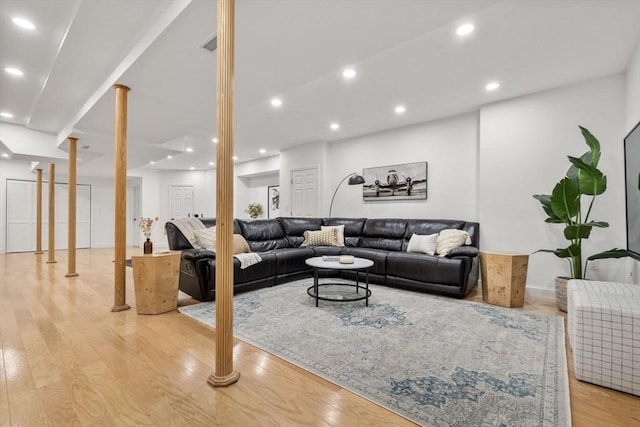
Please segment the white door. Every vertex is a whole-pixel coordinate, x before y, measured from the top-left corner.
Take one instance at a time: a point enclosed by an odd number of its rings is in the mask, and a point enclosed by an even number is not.
[[[170,205],[171,209],[170,214],[171,219],[185,218],[192,215],[194,211],[194,200],[193,195],[194,193],[193,186],[172,186],[170,188]]]
[[[25,252],[34,251],[36,247],[36,183],[32,181],[12,180],[6,180],[7,194],[7,217],[6,221],[7,239],[7,252]],[[76,248],[89,248],[91,244],[91,185],[77,185],[76,196]],[[55,184],[55,249],[67,249],[68,240],[68,184]],[[48,185],[43,183],[42,208],[42,247],[46,250],[48,243]]]
[[[297,217],[317,217],[318,213],[317,169],[316,167],[302,169],[294,169],[291,173],[292,195],[292,216]]]
[[[6,180],[6,197],[7,203],[6,210],[7,214],[6,219],[6,244],[7,252],[26,252],[34,250],[36,245],[35,239],[36,219],[35,192],[35,186],[33,182],[29,181]],[[46,234],[43,233],[43,248],[46,248]],[[43,208],[43,216],[46,215]]]

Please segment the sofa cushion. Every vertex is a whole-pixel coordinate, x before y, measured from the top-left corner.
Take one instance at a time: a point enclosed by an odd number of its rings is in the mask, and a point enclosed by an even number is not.
[[[438,238],[438,234],[424,235],[413,234],[413,235],[409,241],[406,251],[409,252],[423,253],[431,255],[435,254],[437,238]]]
[[[276,274],[279,275],[294,273],[299,272],[309,271],[312,269],[304,262],[309,258],[315,256],[314,250],[311,248],[302,247],[300,248],[283,248],[273,251],[276,257],[277,266],[276,267]]]
[[[242,231],[242,234],[247,241],[252,252],[263,252],[279,248],[290,247],[289,242],[286,238],[282,227],[280,223],[277,219],[258,220],[240,220],[239,218],[238,222]]]
[[[216,242],[217,238],[216,227],[205,228],[193,231],[194,239],[196,244],[201,248],[210,250],[215,251],[216,247]]]
[[[304,232],[304,242],[299,246],[303,247],[312,246],[338,246],[337,232],[337,228],[331,228],[327,230],[314,230],[312,231],[308,230]]]
[[[451,286],[456,286],[460,287],[465,282],[464,277],[467,273],[463,264],[463,260],[443,258],[424,254],[396,252],[389,252],[387,259],[387,275],[402,278]]]
[[[367,218],[330,218],[324,218],[321,223],[326,226],[335,226],[344,225],[345,246],[355,247],[358,246],[359,242],[366,219]]]
[[[359,243],[360,247],[385,250],[398,251],[402,250],[403,239],[407,223],[406,219],[367,219],[364,226],[362,236]]]
[[[297,247],[301,245],[304,240],[304,232],[308,230],[321,230],[322,220],[319,218],[303,218],[281,217],[279,219],[287,239],[288,239],[290,247]]]
[[[406,251],[409,241],[414,234],[425,235],[437,234],[441,231],[447,229],[463,229],[466,223],[463,221],[449,220],[435,219],[437,220],[414,219],[409,219],[406,226],[402,248],[402,250]]]
[[[342,248],[342,254],[346,255],[350,255],[371,260],[375,263],[369,270],[369,272],[375,274],[384,276],[386,273],[386,262],[387,254],[391,252],[385,250],[357,247],[359,248],[344,247],[346,248]]]
[[[465,245],[471,245],[471,239],[468,233],[463,230],[448,229],[446,230],[442,230],[438,235],[436,245],[436,253],[441,256],[445,256],[452,249]]]
[[[209,228],[194,231],[195,240],[201,248],[215,252],[217,236],[216,227],[214,226]],[[248,243],[241,234],[233,234],[233,254],[237,254],[251,252]]]
[[[336,246],[341,246],[339,247],[345,246],[344,237],[344,225],[332,226],[327,226],[323,225],[322,227],[321,225],[321,230],[323,231],[335,229],[336,230],[337,244]]]

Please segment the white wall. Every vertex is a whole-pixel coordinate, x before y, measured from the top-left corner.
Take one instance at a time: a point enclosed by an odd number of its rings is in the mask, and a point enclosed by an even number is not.
[[[626,74],[626,123],[625,132],[629,132],[640,120],[640,43],[639,41]],[[640,262],[628,259],[628,263],[632,265],[632,274],[630,281],[640,285]]]
[[[625,128],[628,133],[640,120],[640,43],[639,41],[626,74],[626,126]]]
[[[267,218],[268,214],[268,186],[279,185],[280,178],[279,174],[280,162],[280,156],[272,156],[266,158],[245,162],[235,165],[234,169],[234,173],[236,177],[234,184],[234,217],[239,218],[249,218],[249,215],[245,213],[245,210],[250,203],[261,203],[264,211],[262,218]]]
[[[114,242],[114,193],[114,184],[112,179],[77,177],[77,184],[91,185],[91,247],[114,247]],[[29,161],[9,160],[0,160],[0,206],[4,207],[0,211],[0,253],[4,253],[6,249],[6,179],[21,179],[35,181],[37,176],[31,170],[31,165]],[[66,174],[56,171],[56,182],[67,183]],[[45,169],[42,180],[47,181]]]
[[[348,173],[355,172],[362,174],[364,168],[423,161],[428,162],[427,179],[427,199],[411,201],[362,201],[362,186],[350,186],[344,183],[337,192],[332,211],[332,216],[358,216],[374,218],[396,217],[403,218],[447,218],[473,221],[477,219],[476,199],[478,118],[475,112],[441,120],[405,127],[328,144],[326,167],[324,171],[323,191],[324,197],[320,198],[321,216],[328,215],[329,206],[337,185]]]
[[[554,186],[565,174],[570,164],[566,155],[579,156],[589,150],[577,126],[587,127],[601,142],[602,155],[599,167],[608,177],[608,191],[596,199],[590,219],[610,222],[610,229],[593,229],[591,237],[582,243],[585,255],[616,247],[625,247],[625,219],[623,147],[625,83],[623,74],[538,93],[482,107],[480,114],[480,185],[478,197],[483,250],[491,251],[531,253],[541,248],[552,249],[568,246],[562,234],[563,226],[544,223],[546,216],[533,194],[550,194]],[[568,263],[551,254],[539,253],[530,256],[527,283],[530,288],[552,289],[555,276],[569,274]],[[619,260],[604,260],[590,263],[596,270],[589,273],[591,278],[626,281],[626,263]]]
[[[326,215],[328,212],[321,210],[322,202],[326,197],[322,184],[324,175],[323,170],[326,159],[326,143],[322,142],[303,145],[284,150],[280,154],[280,167],[279,172],[280,194],[280,216],[291,216],[291,172],[296,169],[310,168],[316,167],[318,171],[318,180],[319,186],[318,191],[319,203],[319,209],[318,216]]]

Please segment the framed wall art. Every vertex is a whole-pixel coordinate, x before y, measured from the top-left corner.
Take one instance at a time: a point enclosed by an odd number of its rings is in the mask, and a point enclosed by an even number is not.
[[[280,210],[279,206],[280,200],[280,190],[279,186],[268,186],[268,190],[267,217],[270,218],[277,218],[280,214]]]
[[[427,199],[427,162],[416,162],[370,168],[364,168],[363,175],[365,182],[363,185],[363,197],[364,201],[414,200]]]

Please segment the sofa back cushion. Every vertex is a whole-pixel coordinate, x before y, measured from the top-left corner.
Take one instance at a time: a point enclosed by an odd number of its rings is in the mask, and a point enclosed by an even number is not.
[[[413,234],[422,235],[429,235],[438,233],[443,230],[448,229],[454,229],[467,231],[471,238],[471,246],[479,248],[479,223],[467,222],[458,220],[438,219],[408,219],[402,245],[402,251],[407,251],[408,243]]]
[[[304,240],[304,231],[313,231],[321,229],[322,222],[321,218],[281,217],[277,219],[280,221],[286,237],[291,247],[299,247]]]
[[[479,249],[480,247],[480,227],[479,223],[475,222],[466,222],[462,229],[468,232],[470,236],[472,241],[471,245]]]
[[[350,247],[357,247],[360,240],[366,219],[367,218],[322,218],[322,225],[327,226],[335,226],[344,225],[344,234],[345,246]]]
[[[407,219],[366,219],[361,238],[359,242],[360,247],[377,249],[398,251],[402,250],[407,223]]]
[[[285,238],[285,234],[280,222],[276,219],[256,220],[246,220],[238,219],[242,234],[247,241],[252,252],[263,252],[279,248],[290,247],[288,240]]]

